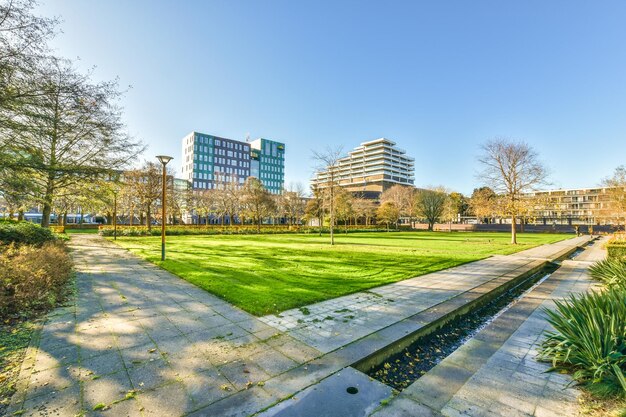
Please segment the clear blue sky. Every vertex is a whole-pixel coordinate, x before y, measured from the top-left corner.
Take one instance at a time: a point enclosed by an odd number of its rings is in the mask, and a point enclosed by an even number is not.
[[[131,133],[149,144],[145,157],[169,152],[179,167],[182,136],[193,130],[243,140],[247,133],[287,143],[286,181],[307,184],[312,171],[311,149],[340,145],[347,151],[364,141],[384,136],[393,140],[416,158],[416,186],[443,185],[468,194],[477,184],[475,176],[480,144],[496,135],[524,139],[537,150],[551,170],[553,187],[594,186],[626,160],[626,2],[526,1],[271,1],[43,0],[39,13],[63,17],[62,32],[52,43],[60,55],[79,58],[82,69],[96,65],[96,78],[108,79],[119,76],[122,85],[133,85],[124,100],[126,122]]]

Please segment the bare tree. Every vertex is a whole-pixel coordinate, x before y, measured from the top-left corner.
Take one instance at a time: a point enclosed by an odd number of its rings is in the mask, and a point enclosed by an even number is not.
[[[330,244],[334,246],[334,231],[336,212],[336,200],[337,190],[339,186],[338,181],[338,163],[342,154],[342,147],[333,148],[328,147],[323,151],[313,151],[313,158],[317,164],[317,171],[318,187],[323,202],[329,214]]]
[[[198,217],[198,224],[202,224],[202,217],[206,218],[205,219],[205,224],[209,225],[210,219],[210,215],[214,213],[216,204],[217,195],[216,190],[208,189],[202,189],[198,190],[194,190],[193,195],[191,201],[191,205],[193,209]]]
[[[284,213],[288,219],[290,225],[293,225],[296,221],[300,223],[305,213],[305,205],[306,207],[304,188],[299,182],[295,184],[290,184],[287,190],[284,191],[282,195]]]
[[[257,233],[260,233],[260,229],[263,219],[269,215],[275,208],[272,196],[264,187],[261,181],[254,177],[249,177],[244,184],[242,201],[243,201],[244,212],[257,224]]]
[[[320,192],[317,188],[313,188],[313,198],[309,200],[306,204],[305,210],[305,214],[306,218],[310,220],[315,219],[319,222],[319,234],[321,237],[324,223],[324,219],[325,213],[324,207]]]
[[[521,209],[522,194],[536,190],[538,186],[545,184],[548,174],[546,167],[539,160],[538,154],[526,143],[519,141],[513,141],[503,138],[496,138],[482,146],[483,153],[479,160],[483,167],[478,177],[484,184],[491,187],[497,193],[501,194],[504,200],[503,214],[511,217],[511,244],[517,244],[516,229],[517,219]]]
[[[376,204],[373,200],[363,197],[359,196],[354,199],[353,205],[355,216],[363,218],[366,226],[370,225],[370,220],[375,217],[377,208]]]
[[[162,191],[162,168],[159,164],[150,161],[146,161],[141,169],[128,172],[125,175],[136,191],[140,206],[145,214],[145,224],[150,230],[152,225],[152,214],[156,208],[156,204],[160,200]]]
[[[189,187],[179,188],[176,183],[172,175],[172,177],[168,179],[168,189],[167,191],[168,195],[166,199],[168,217],[170,217],[170,224],[175,224],[182,223],[183,218],[183,214],[189,205],[191,197],[191,191]]]
[[[400,218],[401,217],[405,216],[410,217],[410,222],[412,222],[412,214],[415,208],[415,188],[404,185],[396,184],[391,187],[382,193],[380,199],[381,203],[389,202],[393,202],[396,208],[398,209]]]
[[[395,206],[399,211],[401,216],[407,213],[407,207],[410,203],[408,202],[411,188],[403,185],[396,184],[391,187],[382,193],[380,199],[381,203],[388,202],[393,202]]]
[[[215,207],[216,213],[219,213],[221,218],[221,224],[224,225],[226,215],[229,219],[229,225],[232,227],[235,215],[239,212],[241,207],[242,188],[236,175],[227,176],[222,173],[219,176],[216,172],[215,180],[216,188],[215,192],[216,196],[215,201]]]

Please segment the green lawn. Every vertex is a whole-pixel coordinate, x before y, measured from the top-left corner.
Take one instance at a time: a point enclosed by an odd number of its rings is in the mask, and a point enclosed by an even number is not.
[[[160,237],[118,237],[117,244],[255,315],[274,313],[443,269],[484,258],[494,254],[509,254],[543,244],[555,242],[573,236],[561,234],[518,234],[518,246],[509,245],[510,236],[505,233],[380,232],[370,233],[338,234],[334,248],[328,244],[328,236],[296,234],[262,235],[170,236],[167,241],[167,261],[160,262]]]

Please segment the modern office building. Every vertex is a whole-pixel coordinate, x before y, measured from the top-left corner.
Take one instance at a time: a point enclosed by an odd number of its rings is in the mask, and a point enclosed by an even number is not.
[[[368,198],[378,198],[380,194],[392,186],[397,184],[409,186],[414,186],[414,158],[407,156],[405,150],[398,148],[395,142],[385,138],[382,138],[362,143],[345,157],[340,159],[337,164],[332,170],[337,184],[351,192],[360,193]],[[331,166],[324,171],[318,172],[311,182],[312,187],[323,187],[331,180]]]
[[[274,194],[280,194],[284,188],[284,180],[285,144],[262,138],[250,142],[252,147],[251,154],[251,168],[250,175],[259,178],[262,182],[267,190]]]
[[[250,143],[210,135],[197,132],[192,132],[182,139],[182,177],[190,183],[193,189],[215,189],[225,182],[230,182],[234,181],[242,185],[248,177],[254,176],[260,179],[268,190],[276,195],[283,191],[284,179],[285,144],[261,138]]]

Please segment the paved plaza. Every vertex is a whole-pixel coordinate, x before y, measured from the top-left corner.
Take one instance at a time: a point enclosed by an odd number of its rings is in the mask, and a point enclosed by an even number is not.
[[[277,401],[261,387],[265,381],[320,355],[318,351],[286,335],[279,335],[276,330],[245,312],[147,262],[140,260],[112,243],[94,235],[75,235],[70,242],[78,273],[76,303],[54,311],[46,323],[37,341],[29,348],[10,412],[25,410],[23,416],[74,416],[80,413],[116,416],[176,416],[195,411],[254,386],[253,405]]]
[[[588,248],[573,260],[566,260],[552,276],[447,358],[391,401],[388,406],[380,408],[373,416],[378,417],[406,417],[420,415],[444,416],[543,417],[578,416],[578,390],[568,385],[571,381],[570,376],[548,371],[550,364],[537,361],[538,346],[542,339],[541,334],[552,327],[547,323],[544,308],[554,308],[554,301],[564,299],[568,294],[586,292],[593,284],[587,272],[588,265],[605,257],[602,241]]]
[[[509,279],[559,257],[587,241],[588,237],[580,237],[507,256],[495,256],[484,260],[276,315],[257,318],[94,235],[74,235],[70,243],[77,269],[76,302],[52,312],[28,350],[10,410],[26,416],[64,416],[87,415],[130,416],[203,416],[294,415],[290,406],[305,397],[313,405],[318,392],[331,393],[349,377],[375,400],[352,397],[354,415],[365,415],[373,411],[389,392],[383,385],[362,377],[349,365],[402,336],[417,324],[422,325],[436,312],[444,314],[448,304],[453,308]],[[492,361],[499,361],[508,352],[521,357],[520,343],[526,350],[522,358],[531,358],[536,339],[546,323],[540,313],[532,313],[510,340],[503,340],[475,373],[464,372],[465,380],[434,382],[459,388],[438,408],[407,393],[418,388],[411,386],[377,413],[401,416],[408,405],[431,412],[452,415],[465,412],[464,403],[482,405],[486,397],[471,397],[492,376]],[[585,259],[564,262],[563,278],[546,282],[560,282],[553,296],[586,288]],[[520,372],[520,389],[524,389],[523,381],[541,376]],[[545,374],[548,381],[565,382],[565,376]],[[563,395],[562,401],[569,402],[575,397]],[[550,303],[551,291],[541,303]]]

